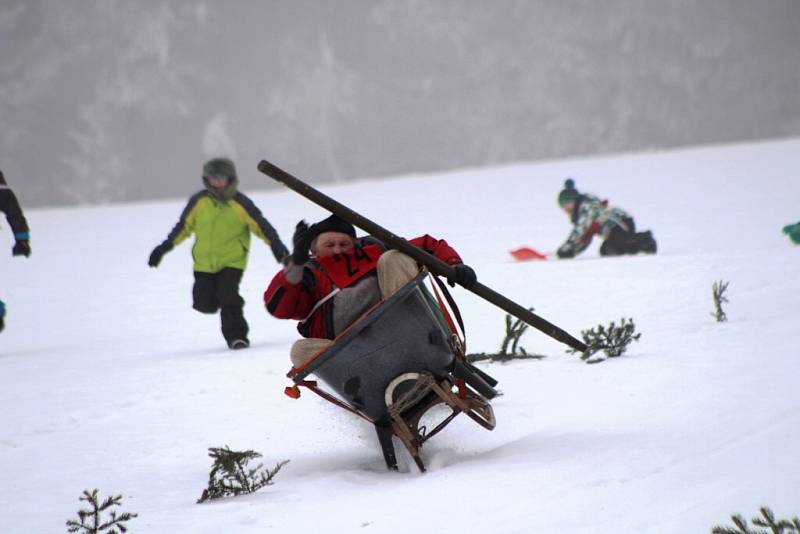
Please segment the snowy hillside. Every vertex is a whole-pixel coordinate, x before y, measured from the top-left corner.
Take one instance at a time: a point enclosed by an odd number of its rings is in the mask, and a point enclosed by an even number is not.
[[[706,532],[738,512],[749,517],[766,504],[782,517],[800,514],[800,406],[797,339],[800,249],[779,232],[784,224],[800,221],[800,139],[659,153],[531,164],[327,187],[323,191],[395,232],[409,238],[426,232],[447,239],[476,270],[480,281],[574,334],[602,323],[632,316],[642,337],[624,357],[589,366],[533,328],[520,341],[528,351],[547,355],[545,360],[483,365],[505,394],[493,402],[498,424],[490,433],[461,416],[422,449],[430,471],[420,475],[402,452],[400,473],[387,472],[371,426],[307,393],[297,401],[284,397],[289,346],[297,338],[293,322],[273,320],[263,309],[260,296],[277,267],[267,248],[256,241],[242,286],[253,347],[233,353],[224,347],[216,318],[191,311],[191,264],[188,243],[177,247],[156,271],[147,267],[147,255],[173,226],[186,200],[80,209],[28,210],[34,254],[27,260],[0,254],[1,296],[8,308],[6,330],[0,334],[0,531],[11,534],[66,532],[65,520],[75,518],[83,489],[123,495],[121,511],[137,512],[130,531],[150,534],[299,532],[352,533],[649,533]],[[581,190],[591,191],[630,211],[641,229],[652,229],[659,245],[659,255],[600,259],[597,242],[577,260],[514,263],[506,251],[524,244],[552,252],[566,236],[570,226],[554,200],[566,176],[572,176]],[[206,449],[225,445],[262,452],[266,466],[289,458],[273,485],[250,495],[198,506],[211,466]],[[502,339],[505,313],[461,288],[453,291],[465,318],[469,352],[495,351]],[[296,220],[322,218],[322,210],[288,190],[270,193],[247,191],[288,243]],[[714,321],[711,287],[716,280],[730,281],[727,324]],[[256,183],[256,161],[239,166]],[[1,246],[12,245],[4,219]]]

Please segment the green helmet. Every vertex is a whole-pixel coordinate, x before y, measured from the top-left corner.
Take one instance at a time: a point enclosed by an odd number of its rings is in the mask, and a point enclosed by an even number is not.
[[[205,163],[203,167],[203,182],[207,190],[214,196],[221,200],[229,200],[237,193],[238,179],[234,163],[229,158],[214,158]],[[227,185],[221,188],[212,187],[209,181],[212,178],[223,178],[227,180]]]

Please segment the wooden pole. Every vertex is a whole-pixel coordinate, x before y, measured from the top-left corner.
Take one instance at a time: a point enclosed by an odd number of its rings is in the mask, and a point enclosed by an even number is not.
[[[282,183],[294,191],[353,225],[382,241],[391,247],[406,254],[428,268],[432,273],[451,279],[455,278],[455,269],[427,252],[410,244],[404,239],[377,224],[317,190],[304,182],[266,160],[262,160],[258,166],[258,170],[268,176]],[[551,337],[581,352],[585,352],[588,346],[565,331],[477,281],[473,286],[467,289],[477,295]]]

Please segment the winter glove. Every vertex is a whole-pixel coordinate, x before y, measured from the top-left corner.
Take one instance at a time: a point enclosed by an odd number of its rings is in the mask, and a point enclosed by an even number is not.
[[[571,247],[563,246],[557,250],[556,254],[559,259],[569,259],[575,256],[574,250]]]
[[[293,243],[292,262],[296,265],[303,265],[308,261],[310,254],[310,247],[313,240],[316,236],[316,229],[315,225],[309,226],[303,219],[297,223],[293,238]]]
[[[17,240],[12,250],[12,256],[18,256],[23,255],[29,257],[31,253],[30,245],[28,240]]]
[[[461,263],[453,266],[455,271],[455,278],[448,281],[452,288],[456,283],[468,289],[470,289],[477,281],[477,277],[475,271],[467,265]]]
[[[290,256],[289,252],[286,247],[282,242],[278,241],[271,242],[270,247],[277,261],[284,265],[288,264]]]
[[[149,258],[148,265],[153,268],[158,267],[161,261],[163,256],[173,248],[172,243],[167,240],[155,247],[151,253]]]

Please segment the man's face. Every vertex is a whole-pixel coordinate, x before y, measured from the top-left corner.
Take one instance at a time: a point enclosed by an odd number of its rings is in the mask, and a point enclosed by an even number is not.
[[[313,251],[317,257],[326,257],[349,252],[353,250],[355,243],[354,238],[347,234],[339,232],[324,232],[317,237]]]

